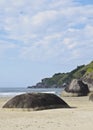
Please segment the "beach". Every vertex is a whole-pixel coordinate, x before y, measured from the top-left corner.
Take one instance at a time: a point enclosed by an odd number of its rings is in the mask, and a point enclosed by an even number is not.
[[[64,108],[60,109],[54,109],[38,111],[32,111],[25,109],[5,109],[1,107],[11,98],[4,97],[1,97],[0,100],[0,130],[89,130],[93,130],[93,102],[89,101],[89,97],[87,96],[83,97],[61,97],[73,108],[68,109]]]

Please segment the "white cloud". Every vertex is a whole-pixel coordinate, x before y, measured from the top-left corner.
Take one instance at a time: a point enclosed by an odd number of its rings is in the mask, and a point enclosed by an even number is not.
[[[85,30],[83,30],[86,37],[91,40],[93,36],[93,26],[87,24],[87,26],[83,29]]]
[[[38,13],[34,16],[32,18],[31,22],[32,26],[37,26],[35,27],[40,26],[42,26],[46,24],[44,23],[50,22],[52,19],[52,22],[55,18],[56,20],[57,15],[57,11],[53,10],[49,10],[51,11],[43,11]]]
[[[72,0],[52,0],[52,1],[49,6],[52,8],[58,8],[56,9],[64,8],[70,6],[74,5],[73,4]]]
[[[77,44],[74,39],[68,38],[66,38],[63,40],[64,46],[65,44],[68,49],[72,49],[76,47],[77,45]]]
[[[19,51],[19,56],[22,58],[33,60],[47,60],[52,58],[57,59],[60,55],[61,59],[63,56],[67,58],[68,56],[76,58],[80,57],[80,55],[82,55],[83,46],[87,46],[87,49],[90,49],[90,43],[92,46],[93,42],[92,43],[93,35],[93,5],[81,5],[77,3],[72,0],[49,0],[51,1],[43,0],[33,0],[35,1],[29,0],[20,0],[16,1],[12,0],[1,0],[0,3],[1,10],[0,19],[0,29],[1,29],[0,33],[1,40],[3,37],[3,48],[0,44],[0,50],[2,50],[2,54],[4,54],[6,49],[9,50],[7,49],[13,48],[14,44],[14,40],[16,45],[17,44],[18,48],[16,48],[17,50],[17,54]],[[6,39],[13,39],[13,40],[6,44]]]
[[[57,57],[57,56],[61,54],[64,49],[61,48],[62,44],[61,46],[61,35],[63,34],[59,33],[55,33],[53,34],[44,36],[44,37],[36,42],[33,43],[33,42],[27,46],[26,46],[22,48],[20,53],[20,57],[25,58],[31,59],[36,61],[37,60],[43,61],[53,58]]]
[[[1,51],[3,49],[6,49],[4,50],[14,48],[17,46],[14,44],[10,43],[6,42],[6,44],[4,41],[0,40],[0,47]],[[1,48],[2,48],[2,49],[1,50]]]

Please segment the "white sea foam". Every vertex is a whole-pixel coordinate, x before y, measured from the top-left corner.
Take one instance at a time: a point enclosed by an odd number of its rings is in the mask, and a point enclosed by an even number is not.
[[[56,94],[56,92],[54,91],[47,91],[45,92],[40,92],[43,93],[47,93]]]
[[[0,97],[12,97],[20,94],[27,93],[34,93],[32,92],[38,93],[36,92],[41,93],[50,93],[58,95],[62,92],[62,89],[56,88],[44,88],[46,89],[38,88],[40,89],[34,88],[36,89],[32,88],[34,89],[20,88],[0,88]]]
[[[11,97],[25,93],[26,92],[3,92],[5,93],[0,93],[0,97]]]

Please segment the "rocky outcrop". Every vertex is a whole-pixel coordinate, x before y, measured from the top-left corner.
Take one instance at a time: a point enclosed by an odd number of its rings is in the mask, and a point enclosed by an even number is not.
[[[83,79],[81,80],[88,84],[89,88],[92,88],[93,90],[93,61],[88,64],[86,65],[77,66],[77,68],[76,68],[70,72],[64,73],[57,73],[55,74],[51,77],[45,78],[41,80],[42,81],[33,86],[28,86],[28,88],[62,88],[66,87],[73,79]],[[64,85],[65,83],[65,86]]]
[[[57,96],[53,94],[41,93],[28,93],[24,94],[16,96],[7,102],[3,107],[4,108],[28,108],[34,110],[50,109],[55,108],[69,108],[69,105],[67,103]]]
[[[89,94],[89,100],[93,102],[93,92]]]
[[[56,88],[60,87],[56,84],[54,84],[50,85],[45,82],[41,82],[37,83],[38,84],[31,86],[26,87],[28,88]]]
[[[90,90],[93,90],[93,72],[89,73],[88,73],[83,76],[82,79],[88,86]]]
[[[74,79],[73,79],[71,83],[69,84],[71,85],[69,85],[65,88],[63,94],[64,92],[64,97],[65,95],[68,96],[84,96],[88,95],[89,92],[88,85],[83,82],[82,80]]]

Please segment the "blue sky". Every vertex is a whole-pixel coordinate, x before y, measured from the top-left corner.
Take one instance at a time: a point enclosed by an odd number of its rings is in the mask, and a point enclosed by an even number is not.
[[[29,85],[33,85],[40,81],[41,79],[47,77],[51,77],[55,73],[62,72],[66,72],[70,71],[79,65],[86,64],[93,60],[93,0],[33,0],[5,0],[0,0],[0,87],[25,87]]]

